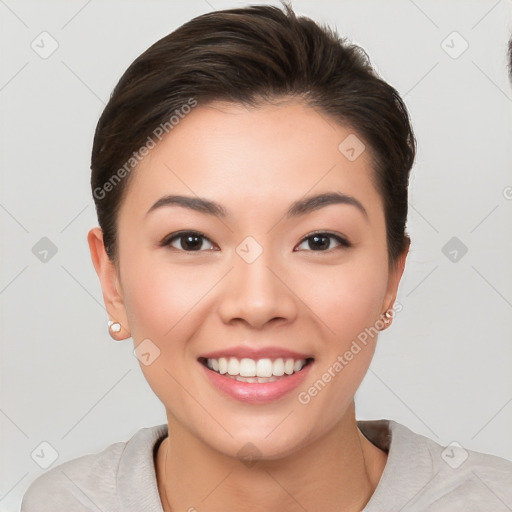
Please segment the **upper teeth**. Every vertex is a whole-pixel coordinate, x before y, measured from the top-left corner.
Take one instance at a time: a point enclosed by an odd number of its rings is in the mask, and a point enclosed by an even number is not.
[[[240,360],[234,357],[226,358],[222,357],[218,359],[211,358],[207,359],[207,367],[222,374],[228,374],[234,376],[239,375],[243,377],[262,377],[281,376],[285,374],[290,375],[301,370],[306,363],[306,360],[295,360],[291,358],[286,359],[280,358],[273,361],[269,358],[256,360],[248,358],[244,358]]]

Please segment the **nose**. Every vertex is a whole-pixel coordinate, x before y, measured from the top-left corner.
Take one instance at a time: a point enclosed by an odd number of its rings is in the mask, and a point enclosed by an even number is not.
[[[294,321],[297,314],[297,297],[293,292],[293,283],[286,282],[292,279],[268,252],[264,251],[256,260],[249,263],[237,254],[233,254],[234,267],[229,274],[228,279],[224,280],[224,287],[220,298],[219,313],[225,324],[244,323],[255,329],[261,329],[270,324],[286,324]]]

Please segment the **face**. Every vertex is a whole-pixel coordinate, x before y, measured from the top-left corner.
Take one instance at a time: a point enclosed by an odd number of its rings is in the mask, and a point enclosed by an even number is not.
[[[360,341],[365,329],[373,329],[387,309],[392,308],[402,269],[388,267],[383,201],[375,188],[368,149],[355,159],[340,151],[339,145],[354,132],[299,102],[250,108],[218,102],[196,108],[155,147],[135,171],[118,215],[119,267],[101,277],[110,315],[128,327],[136,346],[144,347],[148,364],[139,364],[148,382],[166,408],[169,419],[215,450],[233,456],[248,442],[256,445],[262,457],[275,458],[290,454],[320,438],[341,422],[371,361],[376,339],[368,335],[365,345]],[[176,196],[210,202],[197,209],[161,197]],[[228,373],[248,375],[242,383]],[[328,200],[306,201],[312,197],[325,194]],[[110,264],[102,253],[103,269]]]

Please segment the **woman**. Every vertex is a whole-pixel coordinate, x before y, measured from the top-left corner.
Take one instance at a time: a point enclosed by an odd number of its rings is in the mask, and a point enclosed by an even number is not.
[[[111,336],[119,341],[132,337],[143,374],[166,409],[167,424],[139,430],[130,440],[58,465],[37,479],[28,490],[21,505],[23,512],[97,510],[146,512],[241,510],[261,511],[508,510],[512,507],[512,462],[455,446],[444,447],[392,420],[356,421],[353,397],[370,365],[379,332],[389,327],[400,306],[395,300],[410,243],[406,231],[408,177],[415,157],[415,140],[406,108],[396,91],[376,75],[363,51],[307,18],[297,18],[290,7],[254,6],[202,14],[159,41],[135,60],[118,83],[97,125],[92,154],[92,186],[100,227],[91,229],[88,238],[92,260],[101,282]]]

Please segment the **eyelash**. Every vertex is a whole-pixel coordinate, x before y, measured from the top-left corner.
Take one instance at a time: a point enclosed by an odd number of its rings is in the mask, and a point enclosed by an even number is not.
[[[334,239],[339,243],[339,246],[331,249],[315,251],[311,250],[308,252],[330,252],[336,249],[348,248],[352,246],[347,239],[339,235],[330,232],[320,231],[316,231],[303,238],[299,244],[300,245],[307,240],[319,235],[325,235],[329,238]],[[171,234],[165,237],[158,245],[162,247],[169,246],[175,240],[183,238],[187,235],[196,236],[208,241],[213,244],[206,236],[199,232],[193,231],[179,231]],[[200,252],[206,252],[202,250],[193,251],[182,249],[178,249],[174,247],[170,247],[170,248],[178,251],[187,253]],[[211,249],[207,250],[211,252]]]

